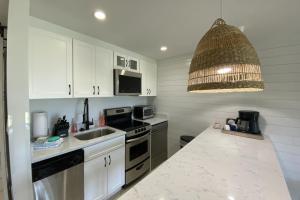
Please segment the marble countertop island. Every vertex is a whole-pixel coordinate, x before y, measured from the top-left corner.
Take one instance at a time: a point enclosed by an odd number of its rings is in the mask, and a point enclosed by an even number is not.
[[[145,200],[227,200],[290,200],[291,198],[272,144],[268,138],[264,140],[258,140],[231,135],[223,134],[219,129],[208,128],[182,149],[165,162],[123,195],[118,200],[130,200],[134,199]]]

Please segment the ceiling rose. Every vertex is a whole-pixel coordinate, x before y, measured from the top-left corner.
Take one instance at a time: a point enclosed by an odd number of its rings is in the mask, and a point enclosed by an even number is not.
[[[264,88],[264,84],[262,78],[259,59],[255,50],[245,35],[236,27],[226,24],[222,18],[218,18],[214,23],[208,32],[203,37],[198,44],[193,56],[190,66],[189,75],[188,86],[187,90],[190,92],[207,93],[230,92],[245,92],[262,91]]]

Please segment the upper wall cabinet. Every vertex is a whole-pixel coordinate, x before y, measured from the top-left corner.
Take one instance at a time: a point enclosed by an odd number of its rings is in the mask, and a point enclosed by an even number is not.
[[[156,96],[157,94],[157,67],[156,63],[152,63],[144,60],[141,60],[140,67],[140,71],[142,74],[142,95],[140,96]]]
[[[46,31],[34,28],[30,28],[29,35],[29,99],[50,98],[68,98],[73,96],[72,91],[72,40],[71,38],[60,35]]]
[[[78,97],[82,98],[91,97],[113,97],[113,69],[116,68],[136,72],[143,73],[142,82],[142,96],[156,96],[156,91],[157,69],[156,64],[144,61],[143,60],[141,65],[139,59],[110,50],[100,46],[97,46],[92,43],[88,43],[65,36],[30,26],[29,35],[29,99],[35,99],[58,98],[67,98]]]
[[[73,69],[74,93],[74,97],[104,97],[113,96],[113,52],[110,50],[101,47],[97,47],[87,43],[77,40],[73,40]]]
[[[136,58],[132,57],[116,52],[114,54],[114,68],[123,69],[135,72],[139,72],[140,71],[139,66],[139,60]]]
[[[101,97],[109,97],[114,95],[113,92],[113,51],[100,47],[96,47],[96,79],[97,91],[97,95]]]
[[[73,40],[73,67],[74,89],[74,96],[77,97],[93,97],[96,95],[95,74],[95,48],[94,46],[87,43],[76,40]]]

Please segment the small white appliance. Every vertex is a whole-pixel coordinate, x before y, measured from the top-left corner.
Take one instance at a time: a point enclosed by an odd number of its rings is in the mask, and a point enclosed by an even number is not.
[[[43,137],[48,136],[48,116],[47,112],[36,112],[34,113],[33,114],[33,138]]]

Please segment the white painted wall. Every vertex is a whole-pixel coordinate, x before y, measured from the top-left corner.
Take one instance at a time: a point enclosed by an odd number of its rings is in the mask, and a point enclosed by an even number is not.
[[[71,122],[72,118],[76,117],[76,114],[83,113],[84,102],[84,98],[76,98],[72,99],[54,99],[34,100],[30,100],[30,112],[37,112],[44,111],[48,112],[48,123],[51,132],[54,125],[59,117],[66,115],[68,121]],[[118,96],[120,97],[96,98],[89,98],[89,113],[90,121],[93,117],[95,123],[99,122],[98,121],[100,112],[103,113],[103,109],[108,108],[121,107],[126,106],[141,105],[153,102],[150,97],[124,97]]]
[[[265,81],[265,91],[261,93],[241,93],[219,94],[194,94],[186,92],[188,73],[191,56],[187,56],[163,60],[158,63],[158,95],[155,102],[158,111],[169,115],[169,150],[170,156],[179,149],[179,136],[183,134],[196,135],[200,133],[210,125],[217,120],[223,122],[228,117],[237,117],[238,110],[245,109],[256,110],[261,113],[260,120],[261,129],[263,133],[269,135],[274,145],[286,178],[287,183],[294,200],[300,200],[300,194],[300,120],[300,44],[266,48],[258,51],[262,65],[263,77]]]
[[[5,186],[7,185],[6,179],[4,178],[6,174],[6,162],[5,145],[6,147],[5,140],[5,125],[4,120],[5,122],[4,108],[5,110],[4,103],[4,96],[2,95],[0,97],[0,200],[5,199],[7,199],[7,190]],[[4,87],[4,68],[3,49],[3,39],[0,35],[0,87],[1,95],[2,93],[3,95]]]
[[[6,182],[5,177],[3,180],[3,176],[4,178],[6,173],[5,166],[5,154],[4,133],[4,118],[3,120],[4,114],[4,106],[3,97],[1,94],[0,101],[0,135],[0,185],[0,200],[4,199],[4,197],[8,195],[7,194],[6,187],[5,188]],[[8,5],[8,1],[6,0],[0,0],[0,21],[1,25],[7,25]],[[3,59],[3,48],[4,42],[2,38],[0,36],[0,82],[0,90],[2,94],[3,92],[4,84],[3,78],[4,78],[3,74],[4,70]]]
[[[28,36],[29,14],[29,0],[9,0],[8,25],[8,35],[7,74],[7,92],[9,128],[9,135],[10,157],[11,171],[13,188],[13,195],[15,200],[33,200],[31,178],[31,157],[30,146],[29,119],[28,117],[26,121],[26,113],[29,114],[28,82],[28,58],[27,54],[28,50]]]

